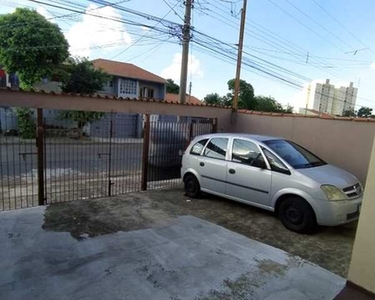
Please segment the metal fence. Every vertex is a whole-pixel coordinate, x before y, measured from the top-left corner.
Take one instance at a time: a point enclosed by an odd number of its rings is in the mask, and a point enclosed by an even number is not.
[[[142,190],[166,188],[181,185],[180,170],[182,154],[189,142],[194,136],[215,131],[216,123],[211,119],[171,116],[167,118],[153,118],[148,115],[114,113],[105,115],[98,121],[85,124],[82,128],[78,128],[72,120],[55,119],[59,112],[45,114],[43,119],[41,110],[28,110],[28,127],[32,127],[26,140],[24,125],[14,113],[3,114],[1,119],[0,150],[0,210],[7,210],[46,204],[103,197]]]

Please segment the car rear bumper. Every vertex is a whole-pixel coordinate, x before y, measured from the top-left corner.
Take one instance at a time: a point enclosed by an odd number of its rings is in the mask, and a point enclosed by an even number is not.
[[[363,195],[353,200],[337,201],[319,201],[319,210],[317,214],[317,220],[319,225],[330,226],[334,226],[348,223],[357,220],[359,217],[362,201]]]

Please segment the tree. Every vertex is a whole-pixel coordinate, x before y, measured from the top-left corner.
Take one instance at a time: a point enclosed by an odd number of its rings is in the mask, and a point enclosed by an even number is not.
[[[284,112],[284,110],[281,104],[274,99],[273,97],[269,96],[270,97],[264,96],[257,96],[255,97],[256,101],[256,105],[255,110],[259,111],[268,112]]]
[[[166,88],[166,92],[168,93],[179,94],[179,85],[178,85],[171,79],[167,79]]]
[[[356,117],[356,111],[355,113],[354,109],[351,109],[347,110],[343,111],[343,112],[342,116],[345,117]]]
[[[255,110],[259,111],[268,112],[292,113],[293,113],[293,107],[288,104],[285,109],[282,105],[282,104],[275,100],[273,97],[269,96],[255,96],[256,104]]]
[[[292,106],[288,104],[287,104],[286,108],[284,110],[285,114],[286,113],[292,114],[293,112],[293,106]]]
[[[206,95],[203,100],[206,104],[218,105],[222,105],[223,104],[223,100],[218,93],[211,93]]]
[[[106,73],[100,69],[96,69],[92,63],[86,59],[77,59],[70,58],[67,64],[65,65],[63,74],[61,80],[62,84],[61,87],[63,92],[70,93],[93,94],[103,89],[104,86],[111,80],[111,76]]]
[[[94,121],[99,120],[104,117],[105,114],[102,112],[81,111],[80,111],[61,111],[59,116],[63,119],[66,119],[71,120],[77,123],[78,135],[79,138],[82,138],[83,134],[83,129],[85,125],[89,123]]]
[[[4,15],[0,16],[0,62],[8,73],[15,73],[19,76],[22,86],[26,88],[30,87],[35,83],[46,77],[49,77],[52,73],[60,64],[66,60],[69,55],[68,49],[69,45],[58,25],[52,23],[48,21],[36,11],[24,8],[17,8],[14,13]]]
[[[250,110],[254,110],[256,106],[256,100],[254,97],[254,90],[251,84],[246,82],[245,80],[240,80],[238,108],[248,109]],[[235,85],[235,79],[232,79],[228,81],[228,89],[232,92],[228,94],[227,95],[225,101],[227,104],[232,105],[233,101]]]
[[[357,115],[359,117],[367,118],[371,117],[373,109],[368,107],[362,107],[358,110]]]
[[[111,76],[99,69],[95,69],[94,64],[86,59],[69,59],[69,63],[64,68],[64,74],[61,79],[62,83],[62,90],[67,93],[93,94],[103,89],[104,85],[111,80]],[[101,119],[105,114],[101,112],[79,111],[63,111],[59,114],[61,118],[71,120],[77,123],[79,138],[82,138],[83,129],[86,124]]]

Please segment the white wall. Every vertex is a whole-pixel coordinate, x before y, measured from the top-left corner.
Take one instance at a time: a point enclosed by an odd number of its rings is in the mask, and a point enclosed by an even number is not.
[[[374,199],[375,191],[375,140],[372,147],[372,151],[365,192],[358,226],[353,250],[352,254],[352,258],[349,271],[348,280],[375,294],[375,203]]]

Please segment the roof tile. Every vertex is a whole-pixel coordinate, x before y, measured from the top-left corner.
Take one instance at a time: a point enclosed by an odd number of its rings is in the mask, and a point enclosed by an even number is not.
[[[101,59],[96,59],[92,61],[92,62],[96,68],[100,68],[109,74],[117,76],[143,80],[148,81],[161,83],[165,84],[167,80],[157,75],[152,73],[132,64],[128,63],[108,60],[99,58]]]

